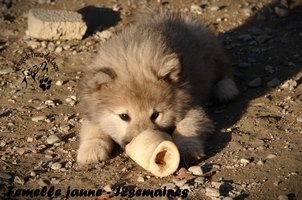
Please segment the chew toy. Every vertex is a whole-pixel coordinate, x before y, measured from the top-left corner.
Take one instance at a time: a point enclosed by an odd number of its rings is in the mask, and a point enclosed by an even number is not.
[[[176,146],[172,141],[171,137],[166,133],[158,131],[150,130],[146,130],[141,133],[134,138],[125,148],[127,155],[132,159],[139,165],[156,176],[160,177],[164,177],[169,175],[175,172],[179,165],[180,159],[180,155],[178,150]]]

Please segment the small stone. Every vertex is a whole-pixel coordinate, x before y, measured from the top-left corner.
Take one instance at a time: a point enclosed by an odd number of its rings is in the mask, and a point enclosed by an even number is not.
[[[55,48],[55,52],[57,53],[61,53],[63,49],[60,45],[59,47]]]
[[[166,190],[172,189],[172,190],[176,188],[175,184],[173,183],[166,183],[161,186],[161,187],[163,190],[166,186]]]
[[[278,157],[274,154],[270,154],[265,158],[268,159],[272,159]]]
[[[11,179],[12,177],[10,174],[6,173],[1,173],[0,171],[0,178],[7,180]]]
[[[219,197],[220,195],[220,194],[219,190],[214,188],[206,187],[206,194],[205,192],[206,196],[213,197]]]
[[[204,177],[198,177],[194,179],[195,184],[196,183],[200,183],[203,184],[205,179]]]
[[[30,176],[35,177],[36,175],[37,174],[33,171],[31,171],[30,174]]]
[[[62,86],[63,85],[63,81],[60,80],[56,82],[57,87],[58,86]]]
[[[144,182],[145,181],[144,177],[140,176],[137,178],[138,183],[139,182]]]
[[[218,6],[212,6],[208,9],[211,11],[216,11],[220,10],[220,7]]]
[[[56,170],[57,170],[61,169],[62,165],[61,163],[57,162],[56,162],[51,165],[51,169]]]
[[[174,182],[176,186],[181,187],[186,184],[187,180],[183,179],[174,179],[173,182]]]
[[[20,176],[15,176],[14,181],[15,185],[16,184],[24,185],[25,182],[24,179],[19,177]]]
[[[267,82],[267,86],[272,88],[275,87],[280,84],[280,80],[277,78],[272,79],[271,81]]]
[[[63,125],[65,126],[61,126],[60,129],[65,132],[68,132],[70,130],[70,126],[68,125]]]
[[[45,103],[47,106],[55,107],[56,106],[54,101],[52,100],[46,100]]]
[[[14,72],[13,68],[9,67],[8,68],[0,69],[0,75],[4,75]]]
[[[251,87],[255,88],[261,86],[262,84],[262,79],[259,77],[258,77],[254,79],[248,83],[248,86]]]
[[[190,8],[190,11],[197,14],[202,14],[202,8],[198,5],[193,3]]]
[[[279,195],[278,198],[278,200],[288,200],[289,198],[285,195]]]
[[[275,7],[274,10],[276,14],[280,17],[285,17],[289,15],[289,13],[288,9],[281,8],[279,7]]]
[[[33,138],[32,137],[28,137],[27,140],[27,142],[33,142]]]
[[[98,37],[103,41],[105,41],[109,39],[112,35],[113,34],[112,31],[108,30],[104,30],[100,32],[97,32],[96,36],[97,34],[97,38]]]
[[[45,116],[34,116],[36,117],[32,117],[32,121],[36,122],[45,120],[46,119],[48,118]]]
[[[302,115],[301,115],[297,117],[297,122],[302,122]]]
[[[202,166],[192,166],[187,170],[193,173],[193,175],[199,175],[197,176],[202,175],[203,175],[203,171],[201,167]]]
[[[249,17],[250,16],[254,13],[253,12],[251,8],[243,8],[242,11],[244,15]]]
[[[294,90],[297,86],[298,85],[296,81],[294,80],[288,80],[282,84],[281,87],[283,89],[285,89]]]
[[[221,200],[233,200],[233,198],[231,197],[225,197]]]
[[[105,186],[104,189],[106,192],[112,192],[112,189],[110,184],[109,184]]]
[[[46,143],[47,141],[47,144],[52,144],[60,142],[60,138],[58,136],[54,135],[50,135],[47,139]]]
[[[257,165],[263,165],[265,163],[261,160],[260,159],[257,163]]]
[[[243,158],[241,160],[240,158],[240,162],[243,164],[247,164],[250,163],[250,160]]]
[[[219,189],[220,187],[223,183],[224,182],[220,182],[212,181],[211,184],[213,188]]]

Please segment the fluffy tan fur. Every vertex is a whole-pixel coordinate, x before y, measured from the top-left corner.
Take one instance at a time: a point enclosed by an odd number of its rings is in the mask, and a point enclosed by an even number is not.
[[[80,143],[77,159],[79,163],[84,164],[100,161],[108,158],[115,142],[123,147],[141,132],[147,129],[165,131],[174,130],[172,136],[179,149],[183,159],[199,158],[204,153],[203,144],[204,136],[213,130],[213,126],[200,105],[212,95],[214,95],[221,100],[228,100],[237,95],[238,91],[232,77],[232,69],[214,35],[201,23],[197,20],[177,13],[149,9],[137,17],[137,21],[115,35],[109,40],[101,45],[98,53],[82,81],[81,94],[81,101],[84,113],[84,122],[80,134]],[[121,114],[127,115],[127,119],[122,119]]]

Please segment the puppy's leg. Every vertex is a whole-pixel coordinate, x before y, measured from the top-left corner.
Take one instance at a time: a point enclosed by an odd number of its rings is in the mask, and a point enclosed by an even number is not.
[[[206,115],[201,107],[195,108],[189,110],[184,119],[181,120],[177,125],[172,137],[180,152],[182,159],[186,160],[197,159],[204,157],[204,148],[203,143],[206,135],[213,131],[213,124]]]
[[[214,97],[218,99],[220,101],[227,101],[232,99],[239,94],[239,90],[238,90],[236,85],[232,78],[225,78],[219,81],[218,81],[214,87]]]
[[[84,119],[80,132],[80,143],[78,151],[77,160],[78,164],[84,164],[95,163],[109,158],[109,156],[113,148],[114,144],[113,140],[107,135],[103,134],[98,128],[98,127],[91,122],[89,121],[85,121]]]

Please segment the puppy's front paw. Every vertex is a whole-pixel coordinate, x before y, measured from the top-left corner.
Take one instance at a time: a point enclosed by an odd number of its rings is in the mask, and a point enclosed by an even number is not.
[[[197,161],[205,157],[203,143],[202,141],[194,139],[184,139],[181,141],[175,141],[176,144],[178,148],[182,159],[186,162],[190,162]]]
[[[108,148],[104,147],[102,143],[103,142],[93,141],[88,141],[90,142],[85,142],[81,144],[78,150],[77,161],[79,164],[83,165],[92,163],[96,163],[100,161],[105,160],[109,158],[109,155]]]

